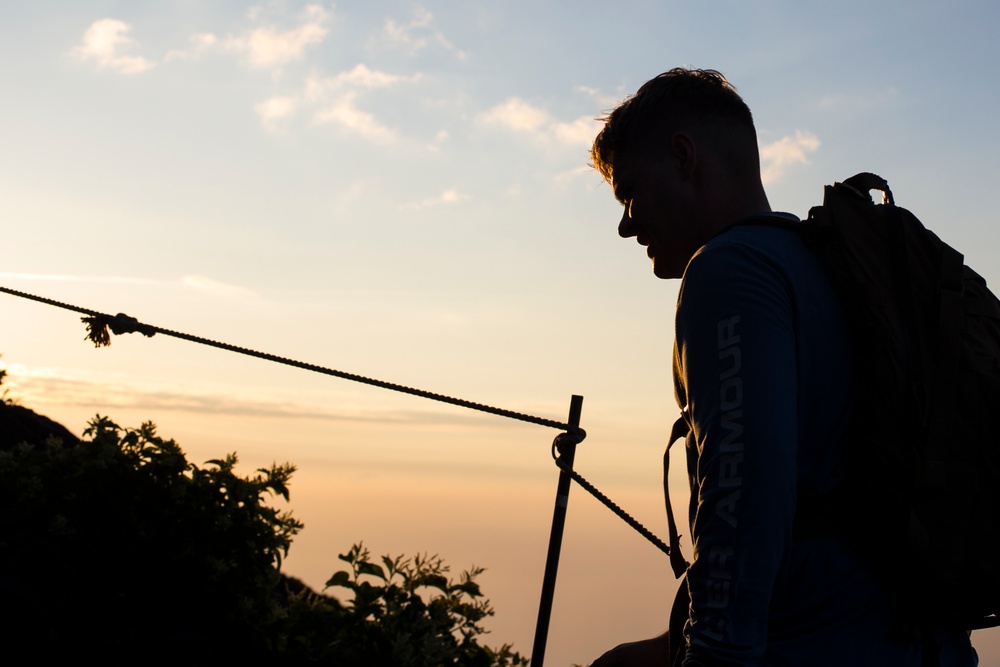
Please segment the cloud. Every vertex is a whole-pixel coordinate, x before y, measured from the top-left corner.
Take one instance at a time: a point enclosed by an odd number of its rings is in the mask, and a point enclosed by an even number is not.
[[[517,97],[512,97],[483,113],[480,118],[482,122],[492,125],[498,125],[517,132],[536,132],[551,121],[550,115],[546,112]]]
[[[430,29],[434,16],[425,8],[418,5],[415,10],[415,17],[407,23],[403,24],[387,18],[383,26],[383,37],[390,46],[401,49],[413,56],[433,43],[454,55],[460,60],[467,59],[467,54],[456,47],[439,31]]]
[[[587,95],[595,102],[600,105],[602,109],[608,109],[616,107],[622,102],[622,97],[610,96],[602,93],[599,89],[586,86],[578,86],[574,91]]]
[[[552,130],[556,139],[561,143],[568,145],[583,145],[589,147],[600,130],[600,126],[598,122],[592,118],[586,117],[581,117],[573,121],[567,123],[561,122],[557,122],[552,125]]]
[[[316,125],[337,125],[356,137],[382,144],[394,143],[398,138],[397,131],[381,122],[374,113],[364,108],[361,96],[369,91],[418,82],[423,76],[419,73],[404,75],[377,70],[359,62],[353,67],[330,76],[309,75],[299,90],[273,91],[272,95],[255,104],[254,110],[263,128],[278,135],[289,127],[289,122],[295,115],[310,119]],[[289,63],[304,59],[311,48],[324,41],[328,34],[332,13],[320,4],[310,4],[296,18],[291,26],[269,15],[281,5],[274,4],[253,6],[246,14],[251,26],[223,37],[211,32],[199,32],[190,36],[186,47],[167,51],[162,62],[195,60],[209,53],[226,53],[244,60],[251,68],[276,72]],[[153,68],[158,63],[129,53],[137,44],[129,37],[130,25],[115,19],[104,19],[94,22],[86,32],[80,45],[72,50],[72,57],[123,73],[133,74]],[[400,44],[408,43],[415,48],[422,48],[433,16],[419,7],[416,17],[407,25],[391,24],[389,31]],[[439,150],[444,140],[440,135],[426,145],[428,151]],[[434,32],[433,41],[447,45],[443,37]]]
[[[283,118],[293,113],[297,105],[297,100],[293,97],[275,97],[256,105],[256,109],[262,118],[269,120]]]
[[[450,135],[448,131],[443,129],[436,132],[434,139],[425,146],[427,150],[435,153],[440,152],[441,148],[448,142]]]
[[[568,122],[559,121],[546,111],[518,97],[512,97],[481,114],[478,119],[483,124],[500,127],[516,133],[527,135],[539,142],[578,147],[589,147],[600,128],[600,121],[584,116]]]
[[[358,64],[351,69],[329,76],[323,77],[313,74],[308,77],[300,93],[288,96],[276,96],[257,104],[255,109],[265,128],[271,131],[278,131],[282,122],[302,107],[313,108],[313,121],[318,124],[338,124],[350,131],[367,139],[385,143],[393,141],[397,136],[394,131],[378,122],[372,114],[357,107],[356,101],[361,91],[386,88],[402,83],[414,82],[420,80],[420,74],[405,76],[373,70],[363,64]]]
[[[308,47],[322,42],[328,32],[326,25],[330,13],[319,5],[310,5],[303,13],[300,26],[284,30],[274,26],[261,26],[241,35],[227,37],[221,45],[224,50],[243,56],[251,67],[259,69],[275,69],[302,58]],[[250,15],[251,20],[257,21],[261,12],[251,10]]]
[[[399,83],[414,83],[420,80],[421,76],[419,73],[408,77],[370,69],[364,63],[359,63],[349,70],[327,77],[321,77],[314,75],[308,78],[306,84],[306,97],[312,99],[320,97],[328,92],[349,89],[369,89],[387,88]]]
[[[295,97],[274,97],[255,105],[255,110],[260,118],[262,123],[267,130],[274,132],[279,132],[281,121],[291,116],[300,104]]]
[[[289,28],[262,24],[252,29],[222,39],[213,33],[203,32],[190,35],[186,48],[172,49],[163,57],[163,61],[194,60],[211,51],[220,50],[240,56],[252,67],[258,69],[277,69],[304,56],[307,48],[323,41],[328,33],[329,12],[320,5],[308,5],[300,15],[299,25]],[[95,62],[101,67],[110,68],[123,73],[136,73],[152,68],[157,63],[139,57],[125,55],[121,52],[133,46],[135,42],[127,34],[131,28],[126,23],[113,19],[103,19],[92,24],[84,36],[83,43],[71,52],[78,59]],[[258,7],[250,10],[247,15],[253,23],[262,23],[263,8]]]
[[[320,124],[330,123],[339,125],[353,134],[378,143],[390,143],[396,139],[396,133],[390,128],[378,122],[372,113],[359,109],[355,104],[356,92],[352,91],[345,94],[323,110],[316,113],[314,117],[315,121]]]
[[[481,415],[449,409],[369,410],[352,408],[330,409],[328,401],[321,406],[270,394],[266,400],[234,391],[209,391],[150,383],[120,376],[100,375],[63,368],[30,367],[11,363],[5,383],[22,404],[41,405],[57,405],[61,408],[85,407],[91,410],[140,410],[145,413],[176,412],[228,416],[384,424],[389,423],[417,426],[455,426],[478,427],[519,426],[524,424],[486,419]]]
[[[313,122],[318,125],[338,125],[353,135],[378,143],[393,143],[398,137],[396,131],[379,122],[373,114],[359,107],[358,100],[363,92],[417,82],[422,78],[420,73],[404,76],[371,69],[362,62],[352,68],[330,76],[309,75],[306,80],[301,91],[295,95],[273,97],[258,104],[256,110],[265,128],[274,131],[278,129],[279,123],[301,108],[311,111]]]
[[[793,136],[786,136],[776,141],[760,146],[760,154],[762,166],[762,179],[765,184],[775,182],[783,176],[787,168],[792,165],[809,163],[808,154],[817,151],[821,144],[819,139],[814,134],[797,130]]]
[[[469,199],[467,195],[460,194],[456,189],[449,189],[444,191],[438,196],[407,203],[400,206],[401,209],[408,210],[418,210],[430,207],[454,204]]]
[[[106,18],[95,21],[85,32],[81,43],[71,51],[71,55],[81,61],[94,63],[98,68],[111,70],[123,74],[137,74],[155,67],[156,63],[140,56],[124,54],[138,44],[128,34],[132,27],[118,19]]]
[[[176,60],[186,60],[197,59],[210,50],[218,44],[218,37],[211,33],[199,33],[188,37],[189,47],[185,49],[172,50],[168,52],[164,58],[165,62]]]

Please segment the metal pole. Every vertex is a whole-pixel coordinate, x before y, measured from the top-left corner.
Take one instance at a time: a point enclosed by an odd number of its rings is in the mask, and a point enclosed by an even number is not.
[[[532,667],[543,667],[545,651],[553,601],[556,578],[572,478],[566,471],[561,469],[558,479],[557,490],[540,603],[531,658]],[[579,427],[581,416],[583,396],[572,395],[568,423],[573,428]],[[575,455],[576,444],[571,442],[559,448],[560,459],[568,469],[572,469]]]

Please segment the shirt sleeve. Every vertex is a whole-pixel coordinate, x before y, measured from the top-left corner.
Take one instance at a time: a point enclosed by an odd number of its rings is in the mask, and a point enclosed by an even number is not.
[[[768,609],[783,562],[788,558],[796,500],[798,439],[796,342],[793,303],[787,277],[777,264],[755,249],[731,241],[707,246],[689,263],[681,288],[676,318],[675,369],[679,397],[683,398],[692,429],[687,442],[689,470],[692,492],[691,525],[694,556],[687,578],[692,602],[684,632],[688,646],[685,665],[738,666],[757,665],[767,646]]]

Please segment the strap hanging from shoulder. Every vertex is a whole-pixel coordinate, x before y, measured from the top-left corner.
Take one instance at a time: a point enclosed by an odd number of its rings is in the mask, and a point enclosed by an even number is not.
[[[680,578],[685,572],[689,566],[680,549],[680,536],[677,529],[669,493],[669,461],[670,449],[676,440],[686,437],[691,430],[683,412],[672,427],[669,441],[665,450],[663,460],[663,480],[664,494],[668,523],[670,552],[669,557],[672,570],[676,578]]]

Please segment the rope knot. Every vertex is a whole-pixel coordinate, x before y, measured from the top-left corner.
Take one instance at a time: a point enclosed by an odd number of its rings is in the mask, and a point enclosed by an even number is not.
[[[122,313],[112,316],[98,313],[92,316],[80,319],[87,324],[88,333],[85,339],[94,342],[95,347],[109,346],[111,341],[108,329],[116,335],[139,332],[148,337],[152,337],[156,332],[155,327],[143,324],[135,318]]]
[[[567,447],[576,445],[583,441],[586,437],[586,431],[578,426],[568,431],[558,434],[553,441],[553,455],[558,461],[559,455],[563,454],[563,450]]]

